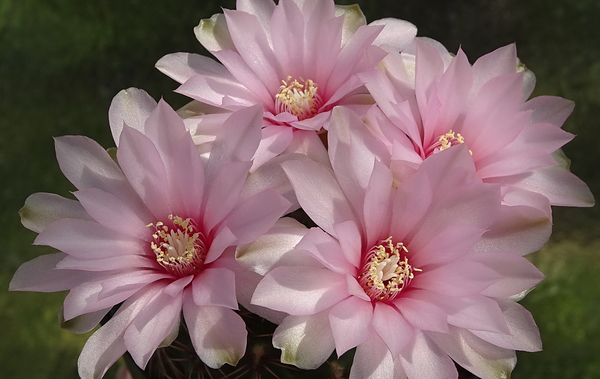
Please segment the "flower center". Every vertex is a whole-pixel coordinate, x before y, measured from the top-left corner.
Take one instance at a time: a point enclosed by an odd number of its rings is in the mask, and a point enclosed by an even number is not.
[[[286,80],[282,80],[282,84],[279,88],[279,92],[275,95],[276,101],[275,105],[277,113],[287,112],[296,116],[299,120],[303,120],[312,117],[317,114],[322,103],[322,99],[318,93],[318,85],[309,79],[305,80],[302,78],[292,80],[292,76],[288,76]]]
[[[204,236],[197,228],[193,220],[189,218],[184,219],[180,217],[172,215],[168,216],[170,226],[160,221],[155,224],[151,223],[146,226],[153,227],[157,230],[152,234],[153,240],[151,243],[151,247],[156,256],[157,262],[170,273],[180,277],[197,274],[202,271],[207,251],[203,240]]]
[[[427,157],[431,155],[444,150],[448,148],[456,145],[465,143],[465,139],[460,133],[456,133],[451,130],[449,130],[446,134],[442,135],[432,144],[428,148],[425,153]]]
[[[414,277],[414,271],[422,271],[409,265],[407,256],[402,259],[401,254],[405,254],[409,252],[402,242],[394,244],[391,236],[385,240],[382,240],[379,245],[373,247],[366,255],[362,268],[362,273],[358,276],[358,280],[368,296],[374,301],[391,301],[407,286]]]

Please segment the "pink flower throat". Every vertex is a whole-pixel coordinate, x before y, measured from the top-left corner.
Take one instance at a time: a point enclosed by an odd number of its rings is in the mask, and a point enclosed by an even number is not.
[[[146,226],[153,227],[157,230],[152,234],[153,240],[150,245],[153,252],[155,253],[157,262],[166,270],[171,274],[180,277],[197,274],[202,271],[207,253],[203,234],[199,231],[193,220],[189,218],[184,219],[179,216],[168,215],[169,223],[159,221],[155,224],[151,223]]]

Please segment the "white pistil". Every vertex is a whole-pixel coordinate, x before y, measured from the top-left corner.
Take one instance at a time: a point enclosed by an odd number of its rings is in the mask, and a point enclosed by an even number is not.
[[[414,277],[414,271],[422,271],[409,265],[406,255],[402,260],[402,256],[409,252],[405,245],[401,242],[394,244],[391,236],[370,250],[364,260],[362,272],[358,277],[359,282],[369,297],[374,301],[386,301],[393,300],[409,283]]]
[[[150,243],[151,248],[155,254],[157,262],[170,273],[179,276],[191,275],[199,273],[203,268],[206,252],[205,246],[202,233],[198,231],[192,219],[188,218],[184,219],[178,216],[170,215],[168,217],[172,224],[171,228],[160,221],[155,224],[151,223],[146,226],[157,229],[152,235],[154,240]]]
[[[276,101],[275,105],[277,113],[287,112],[296,116],[300,121],[311,117],[318,113],[322,100],[318,92],[318,85],[309,79],[305,80],[302,78],[292,80],[292,76],[288,76],[286,80],[282,80],[282,84],[279,89],[279,93],[275,95]]]

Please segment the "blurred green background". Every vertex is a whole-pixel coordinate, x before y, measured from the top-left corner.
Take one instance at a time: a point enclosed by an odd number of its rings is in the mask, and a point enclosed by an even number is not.
[[[76,378],[76,357],[87,336],[77,336],[58,329],[57,314],[64,294],[10,293],[6,291],[12,274],[21,263],[51,250],[30,245],[36,235],[21,226],[17,213],[27,196],[34,192],[52,192],[66,195],[73,189],[60,172],[54,156],[52,135],[84,134],[109,147],[113,145],[108,126],[107,111],[112,97],[121,89],[133,86],[145,89],[155,98],[163,97],[175,107],[183,105],[187,99],[171,92],[177,85],[152,67],[165,54],[179,51],[204,52],[191,31],[201,18],[207,18],[225,8],[235,8],[234,1],[171,0],[167,1],[117,0],[0,0],[0,235],[2,241],[0,277],[0,326],[0,378]],[[589,184],[598,199],[600,192],[599,158],[600,82],[600,5],[599,0],[476,0],[380,1],[366,0],[359,2],[369,21],[384,17],[404,18],[416,24],[420,35],[438,39],[454,52],[460,44],[472,60],[505,44],[516,42],[521,60],[537,75],[538,83],[534,95],[557,95],[574,100],[577,107],[563,128],[578,135],[564,150],[573,161],[572,170]],[[539,325],[544,343],[544,352],[521,355],[513,379],[600,378],[600,258],[599,210],[595,209],[555,209],[555,231],[547,247],[530,257],[548,277],[523,303],[532,311]],[[355,1],[337,1],[348,5]]]

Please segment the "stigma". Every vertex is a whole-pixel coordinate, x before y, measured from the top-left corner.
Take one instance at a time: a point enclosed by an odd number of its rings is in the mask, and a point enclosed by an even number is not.
[[[156,257],[158,264],[171,274],[180,277],[197,274],[202,271],[207,253],[203,235],[198,229],[194,221],[189,218],[184,218],[170,214],[167,223],[160,221],[148,224],[147,227],[152,227],[156,229],[152,236],[153,239],[150,246]]]
[[[397,297],[400,292],[407,286],[414,277],[414,272],[421,271],[420,269],[412,267],[408,262],[407,254],[408,250],[402,242],[394,243],[391,236],[385,240],[381,240],[380,244],[371,248],[363,260],[362,272],[358,277],[358,281],[372,301],[390,301]]]
[[[299,120],[303,120],[312,117],[318,113],[319,109],[322,104],[322,100],[318,92],[318,86],[311,79],[306,80],[302,78],[292,80],[292,76],[288,76],[286,80],[282,80],[282,84],[279,88],[279,92],[275,96],[275,107],[277,113],[287,112],[296,116]]]

